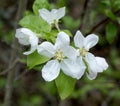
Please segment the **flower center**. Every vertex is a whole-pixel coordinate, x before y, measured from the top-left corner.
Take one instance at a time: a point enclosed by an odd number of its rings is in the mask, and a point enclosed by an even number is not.
[[[52,25],[56,27],[59,32],[60,30],[58,23],[58,20],[54,19],[53,22],[53,24]]]
[[[54,58],[60,60],[58,61],[63,61],[65,57],[63,52],[62,52],[59,48],[57,52],[56,52],[54,57],[56,57]]]
[[[79,48],[80,56],[81,54],[84,58],[85,56],[88,52],[85,48],[84,48],[80,49]]]
[[[53,21],[54,24],[58,22],[57,21],[55,18]]]

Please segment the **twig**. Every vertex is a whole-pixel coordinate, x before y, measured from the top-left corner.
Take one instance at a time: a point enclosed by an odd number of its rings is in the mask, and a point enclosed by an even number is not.
[[[108,17],[104,19],[94,26],[93,27],[87,34],[87,35],[93,32],[103,24],[109,21],[110,19]]]
[[[82,31],[86,28],[88,21],[90,13],[91,8],[93,4],[94,0],[85,0],[83,11],[84,11],[82,14],[82,23],[80,27],[80,31],[81,29]]]
[[[15,80],[18,80],[25,75],[28,71],[29,70],[24,70],[26,71],[23,71],[20,75],[15,78]]]
[[[12,64],[6,69],[0,73],[0,75],[3,75],[7,73],[19,62],[19,58],[16,58]]]
[[[11,68],[7,70],[8,72],[6,86],[5,91],[4,104],[2,105],[7,106],[12,106],[12,99],[11,101],[12,96],[13,84],[14,79],[14,75],[16,68],[14,64],[14,67]],[[26,8],[27,0],[19,0],[19,4],[17,13],[16,20],[17,21],[22,17],[24,12]],[[13,48],[11,52],[11,57],[9,63],[9,68],[11,66],[13,61],[17,58],[17,54],[18,50],[17,49]],[[17,43],[15,39],[14,39],[12,44],[14,48],[15,45],[16,47],[17,45]],[[15,26],[15,30],[17,27],[17,23]]]
[[[87,34],[87,35],[94,32],[94,31],[102,25],[110,20],[110,18],[108,17],[102,20],[94,26],[92,28]],[[113,13],[116,14],[116,15],[120,13],[120,11],[117,11]]]

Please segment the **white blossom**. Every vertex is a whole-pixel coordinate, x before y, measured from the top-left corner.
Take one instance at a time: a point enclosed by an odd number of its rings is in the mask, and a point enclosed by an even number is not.
[[[48,61],[44,66],[42,70],[42,77],[47,81],[51,81],[57,78],[60,72],[60,69],[62,69],[63,73],[67,75],[77,79],[82,78],[80,77],[84,74],[85,66],[84,67],[83,63],[81,59],[76,59],[77,55],[77,53],[76,49],[75,49],[68,44],[70,44],[70,40],[69,36],[65,33],[63,32],[59,32],[57,37],[56,40],[55,45],[54,45],[51,43],[46,41],[39,45],[37,49],[39,54],[43,55],[52,59]]]
[[[33,33],[30,29],[26,28],[20,28],[16,30],[16,32],[15,36],[18,40],[20,44],[25,45],[31,45],[31,47],[30,51],[27,51],[22,54],[28,55],[32,53],[37,49],[38,43],[38,39],[34,32]]]
[[[44,8],[39,10],[39,15],[46,21],[51,25],[54,24],[56,28],[60,29],[59,28],[58,25],[59,19],[61,19],[64,15],[65,17],[65,7],[64,7],[57,9],[53,9],[50,11]]]
[[[108,65],[105,59],[101,57],[95,57],[91,52],[90,54],[89,49],[96,45],[98,41],[99,37],[94,34],[91,34],[86,37],[84,37],[80,31],[77,31],[74,37],[74,40],[75,46],[79,48],[78,51],[78,58],[82,58],[82,59],[85,63],[86,65],[87,63],[88,70],[87,77],[92,80],[93,79],[95,79],[97,75],[98,72],[102,72],[108,68]]]

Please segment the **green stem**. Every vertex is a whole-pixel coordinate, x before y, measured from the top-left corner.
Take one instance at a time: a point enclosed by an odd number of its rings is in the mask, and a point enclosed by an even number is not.
[[[88,72],[88,64],[85,59],[84,57],[83,60],[83,61],[86,67],[86,72]]]
[[[55,24],[55,26],[60,33],[60,29],[57,21]]]

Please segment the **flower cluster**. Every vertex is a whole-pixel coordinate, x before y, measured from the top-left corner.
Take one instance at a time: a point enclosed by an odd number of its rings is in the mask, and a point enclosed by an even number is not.
[[[89,52],[90,48],[91,48],[97,44],[99,38],[95,34],[91,34],[86,37],[84,37],[80,31],[77,31],[74,37],[74,47],[70,45],[70,37],[65,32],[61,31],[60,30],[58,26],[59,19],[61,19],[65,14],[65,7],[58,9],[54,9],[51,11],[49,11],[45,9],[40,9],[39,11],[40,17],[41,17],[47,22],[51,25],[55,25],[55,26],[59,31],[58,35],[57,36],[56,41],[54,44],[50,42],[46,41],[45,41],[40,44],[38,44],[38,40],[39,40],[36,34],[29,29],[27,28],[21,28],[16,30],[16,34],[15,35],[18,39],[19,43],[23,45],[31,45],[31,50],[23,53],[26,55],[33,53],[36,49],[38,53],[47,57],[51,59],[43,66],[42,71],[42,77],[47,81],[51,81],[57,78],[60,72],[61,69],[63,73],[71,77],[76,79],[80,79],[83,75],[85,73],[90,80],[95,79],[97,75],[97,73],[102,72],[108,68],[108,65],[105,59],[101,57],[96,57],[91,53]]]

